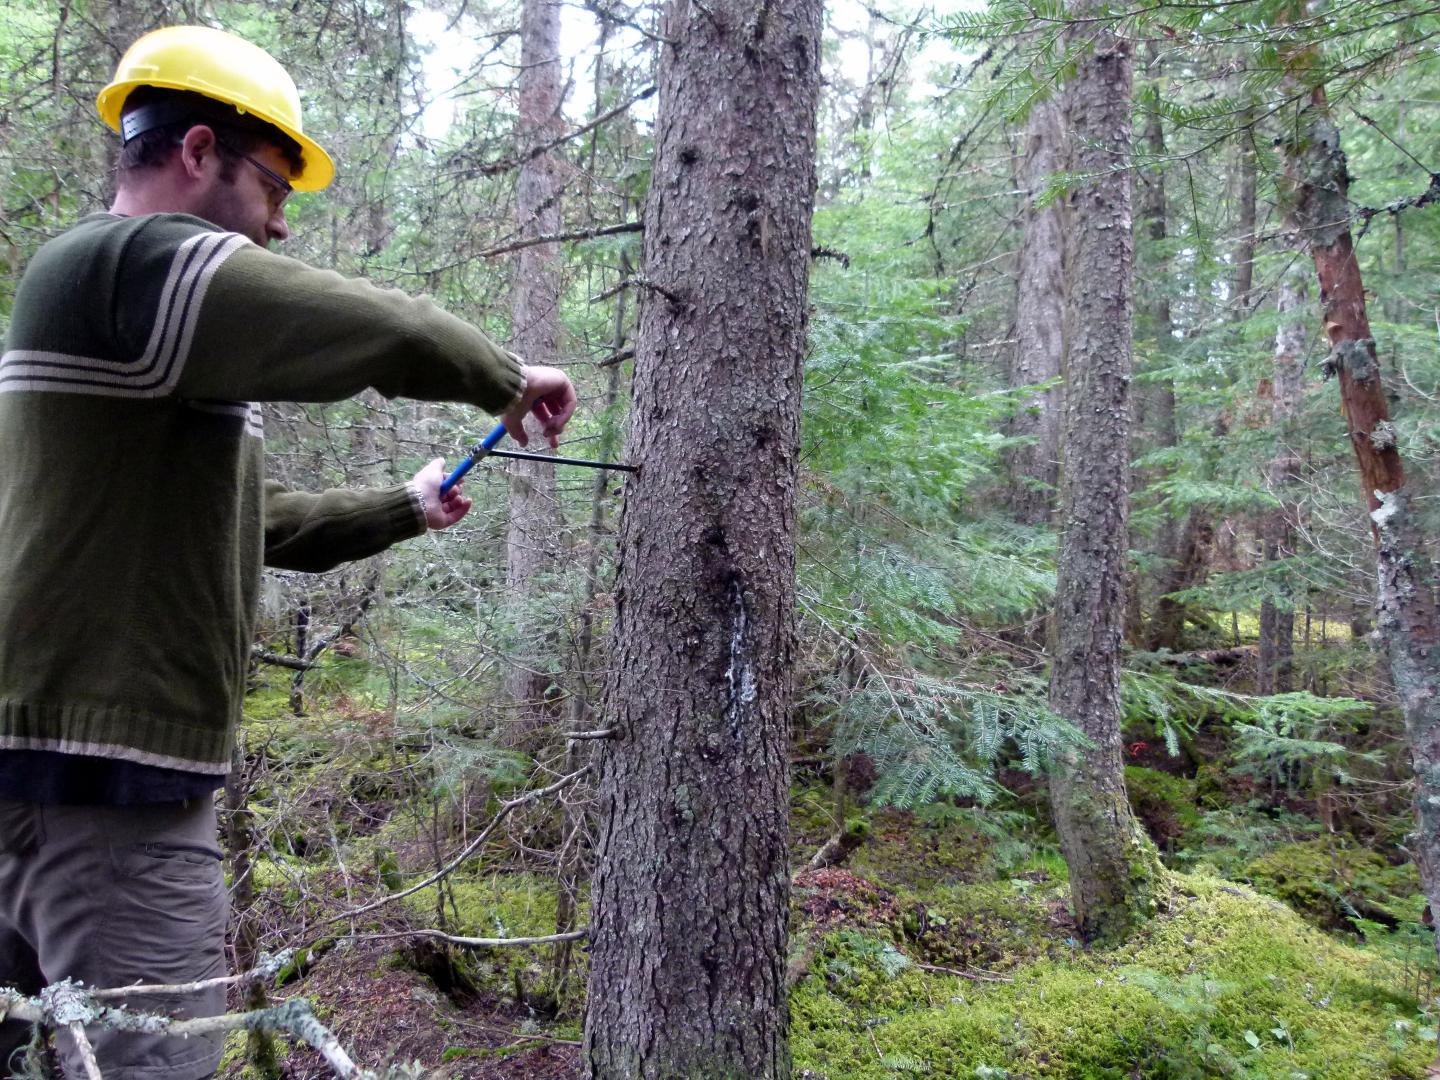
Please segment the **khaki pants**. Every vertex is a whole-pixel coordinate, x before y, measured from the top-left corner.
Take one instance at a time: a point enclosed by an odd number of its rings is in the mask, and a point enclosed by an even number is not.
[[[0,800],[0,984],[34,995],[42,986],[69,977],[94,988],[113,988],[137,983],[173,984],[214,978],[225,974],[224,935],[229,898],[222,877],[213,801],[205,800],[129,807],[43,805]],[[217,1070],[223,1039],[220,1035],[186,1039],[93,1029],[88,1030],[104,1080],[200,1080]],[[224,1011],[225,995],[222,988],[198,994],[135,997],[126,1002],[133,1010],[181,1016],[216,1015]],[[0,1080],[11,1077],[10,1055],[29,1041],[30,1026],[11,1021],[0,1023]],[[70,1038],[63,1032],[57,1037],[67,1077],[77,1080],[86,1075]]]

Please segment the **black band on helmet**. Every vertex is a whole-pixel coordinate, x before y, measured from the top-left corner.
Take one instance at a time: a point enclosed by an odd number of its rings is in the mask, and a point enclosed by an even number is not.
[[[197,107],[193,102],[181,100],[157,101],[125,112],[121,119],[122,145],[151,130],[189,120],[197,122],[235,123],[239,116],[238,112],[234,112],[227,118],[222,109],[209,110]]]

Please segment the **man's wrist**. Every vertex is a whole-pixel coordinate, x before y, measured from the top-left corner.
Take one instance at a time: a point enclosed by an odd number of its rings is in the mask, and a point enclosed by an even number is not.
[[[520,387],[509,403],[500,411],[501,416],[523,402],[528,389],[528,376],[526,372],[526,367],[522,360],[520,371]]]

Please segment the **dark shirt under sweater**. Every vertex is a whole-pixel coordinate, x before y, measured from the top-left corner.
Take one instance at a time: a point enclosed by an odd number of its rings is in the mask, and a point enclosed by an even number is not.
[[[223,783],[223,777],[152,766],[126,761],[66,754],[50,751],[0,751],[0,799],[56,805],[101,805],[124,806],[180,801],[208,797]]]

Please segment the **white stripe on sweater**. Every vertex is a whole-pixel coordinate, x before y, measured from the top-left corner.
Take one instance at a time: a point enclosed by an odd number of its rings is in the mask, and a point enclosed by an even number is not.
[[[134,361],[118,361],[38,350],[11,350],[0,357],[0,393],[26,390],[159,399],[172,393],[187,362],[203,300],[213,275],[229,256],[251,241],[234,233],[205,233],[187,240],[177,249],[161,294],[150,338],[142,355]]]

